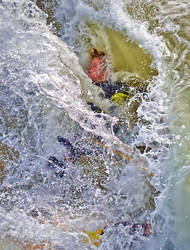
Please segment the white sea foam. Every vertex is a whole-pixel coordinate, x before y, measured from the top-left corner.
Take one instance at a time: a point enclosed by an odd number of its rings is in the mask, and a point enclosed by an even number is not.
[[[143,202],[143,194],[144,176],[139,172],[139,168],[147,167],[149,172],[154,172],[155,176],[151,182],[157,189],[164,190],[163,171],[163,163],[171,140],[169,136],[167,115],[169,103],[168,95],[163,90],[163,86],[168,79],[168,69],[163,59],[171,56],[161,37],[154,33],[150,34],[145,23],[133,19],[125,12],[125,1],[92,1],[90,5],[85,1],[59,1],[59,5],[55,12],[57,19],[63,23],[65,32],[62,37],[67,45],[49,31],[45,23],[45,15],[30,1],[19,0],[21,1],[2,1],[0,8],[0,21],[1,43],[0,50],[1,64],[0,64],[2,95],[1,103],[14,106],[9,100],[9,96],[19,104],[17,110],[7,109],[7,122],[2,129],[1,139],[8,145],[12,145],[20,152],[20,159],[15,163],[8,165],[9,172],[1,188],[1,201],[8,196],[2,206],[12,211],[3,218],[6,210],[1,209],[1,232],[12,225],[11,233],[14,238],[22,234],[21,241],[27,233],[28,239],[52,239],[58,247],[63,244],[63,237],[72,237],[73,249],[82,249],[79,232],[65,235],[51,225],[40,226],[36,221],[21,214],[28,212],[27,207],[40,207],[44,205],[52,209],[61,209],[60,201],[63,193],[67,194],[63,200],[64,204],[71,202],[73,193],[67,192],[71,185],[47,174],[44,166],[48,157],[53,154],[60,157],[67,152],[56,141],[57,134],[63,135],[73,140],[82,136],[87,137],[90,133],[101,136],[108,141],[110,146],[114,144],[120,149],[125,149],[128,154],[132,154],[131,149],[114,136],[111,128],[107,129],[109,123],[114,123],[116,118],[105,115],[103,120],[98,118],[91,112],[82,98],[81,86],[85,88],[89,85],[93,99],[97,98],[97,88],[93,87],[79,64],[77,56],[71,50],[78,51],[73,45],[77,35],[75,25],[82,29],[84,20],[98,21],[109,27],[120,30],[153,56],[153,64],[157,69],[159,74],[151,83],[147,94],[138,110],[138,115],[150,123],[148,125],[139,123],[138,132],[132,140],[134,145],[144,143],[152,148],[152,152],[148,153],[146,158],[142,158],[137,154],[131,164],[124,168],[120,176],[117,172],[110,176],[110,194],[106,196],[96,192],[94,187],[86,188],[86,183],[82,183],[79,177],[80,173],[71,167],[72,173],[68,173],[70,182],[83,188],[86,196],[82,197],[87,209],[93,207],[100,219],[102,210],[107,221],[113,225],[119,219],[136,219],[134,214],[140,212],[132,209],[136,206],[140,207]],[[122,234],[123,227],[108,227],[103,238],[102,249],[111,249],[113,241],[121,249],[127,249],[133,239]],[[155,234],[161,231],[163,222],[169,213],[169,208],[161,216],[159,215],[165,205],[161,197],[152,218]],[[136,181],[135,175],[138,176],[140,193],[134,188],[127,187]],[[160,245],[165,244],[162,233],[156,239],[160,240]],[[109,158],[106,154],[107,170],[110,174]],[[186,52],[178,59],[178,65],[185,58]],[[18,120],[19,126],[13,126],[13,118]],[[171,31],[173,24],[168,22],[166,28]],[[139,238],[136,249],[144,244]],[[127,201],[123,201],[125,193],[131,198]],[[146,248],[147,241],[143,239]],[[132,174],[129,170],[134,167]],[[32,182],[34,187],[30,188]],[[154,245],[154,238],[151,244]],[[146,217],[151,218],[150,214]],[[18,115],[14,116],[17,111]]]

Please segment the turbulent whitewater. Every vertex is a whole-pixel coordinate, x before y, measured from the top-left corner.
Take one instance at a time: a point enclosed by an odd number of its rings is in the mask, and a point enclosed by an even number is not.
[[[188,1],[139,1],[121,0],[117,1],[107,0],[100,1],[88,0],[45,0],[41,1],[25,0],[0,0],[0,235],[0,249],[70,249],[118,249],[149,249],[188,250],[190,229],[189,198],[189,87],[190,5]],[[101,89],[88,78],[87,70],[90,59],[89,54],[93,46],[107,52],[113,81],[119,81],[127,83],[132,96],[128,102],[120,106],[105,98]],[[96,105],[103,112],[97,113],[90,109],[89,103]]]

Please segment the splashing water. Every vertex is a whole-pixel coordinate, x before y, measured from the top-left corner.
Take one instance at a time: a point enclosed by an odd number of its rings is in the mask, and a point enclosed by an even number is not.
[[[189,154],[188,117],[189,103],[188,99],[189,59],[189,3],[185,1],[139,1],[121,0],[117,1],[69,0],[17,1],[4,0],[0,2],[0,117],[0,169],[1,173],[0,200],[0,249],[96,249],[184,249],[188,249],[189,243]],[[89,51],[94,47],[107,52],[112,81],[126,81],[133,95],[127,104],[115,107],[109,99],[102,98],[102,90],[91,82],[87,75],[87,70],[90,60]],[[89,102],[98,106],[103,112],[99,115],[90,109]]]

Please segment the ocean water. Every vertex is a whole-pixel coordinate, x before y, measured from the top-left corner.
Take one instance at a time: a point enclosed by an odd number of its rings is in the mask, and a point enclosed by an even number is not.
[[[190,15],[190,3],[186,1],[100,0],[44,0],[40,1],[24,0],[0,0],[0,183],[0,249],[103,249],[138,249],[189,250],[190,241],[189,164],[189,113],[190,31],[189,27]],[[121,81],[128,85],[133,95],[129,102],[118,107],[112,101],[102,97],[102,90],[93,84],[86,74],[90,59],[89,53],[92,48],[97,48],[106,52],[112,81]],[[68,139],[79,155],[76,159],[67,160],[71,154],[71,148],[66,147],[58,141],[58,135]],[[89,102],[95,103],[103,112],[97,114],[90,109]],[[50,156],[56,157],[62,165],[52,166],[48,160]],[[89,233],[100,229],[104,232],[95,239],[90,238]],[[146,235],[143,225],[150,226],[150,232]]]

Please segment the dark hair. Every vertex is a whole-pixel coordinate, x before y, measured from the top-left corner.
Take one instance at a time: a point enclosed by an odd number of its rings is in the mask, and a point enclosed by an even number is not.
[[[101,50],[96,50],[98,49],[93,48],[90,52],[89,54],[93,57],[98,57],[106,55],[105,54],[105,52]]]

